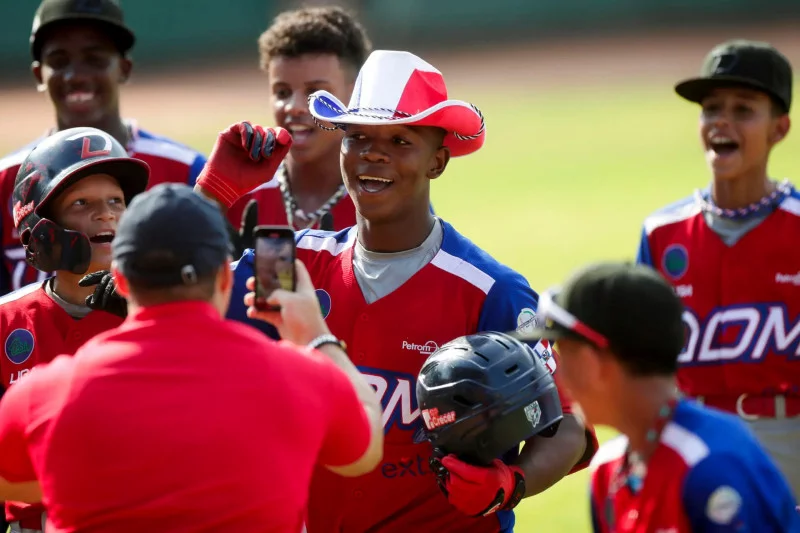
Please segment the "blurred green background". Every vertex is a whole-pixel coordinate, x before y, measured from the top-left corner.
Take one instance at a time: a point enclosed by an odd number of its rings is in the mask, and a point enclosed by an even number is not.
[[[571,270],[591,260],[633,259],[645,215],[706,185],[708,178],[697,133],[698,107],[680,100],[671,90],[675,80],[695,73],[709,47],[726,38],[743,37],[771,40],[793,60],[800,59],[800,42],[793,17],[800,15],[800,3],[795,0],[648,0],[566,0],[554,2],[447,0],[379,1],[348,2],[359,9],[377,48],[405,48],[419,53],[443,71],[452,96],[478,104],[488,120],[486,147],[472,156],[452,160],[446,173],[432,185],[435,210],[491,254],[526,275],[534,289],[542,290],[563,280]],[[266,79],[257,70],[256,39],[275,11],[298,3],[234,0],[226,4],[204,0],[135,0],[123,4],[140,39],[134,54],[138,67],[132,83],[123,92],[123,111],[148,129],[169,136],[208,153],[219,130],[243,118],[270,125]],[[4,2],[0,24],[0,61],[4,74],[0,87],[0,154],[26,144],[53,123],[49,104],[28,79],[27,36],[36,2]],[[589,532],[587,471],[570,476],[545,493],[525,501],[518,509],[517,532]],[[796,131],[776,149],[770,169],[774,177],[794,176],[800,168]],[[600,429],[603,441],[612,433]]]

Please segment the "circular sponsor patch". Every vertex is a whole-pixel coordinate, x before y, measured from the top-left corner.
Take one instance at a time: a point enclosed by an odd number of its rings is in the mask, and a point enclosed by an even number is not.
[[[536,325],[536,314],[531,308],[523,308],[518,315],[517,320],[517,332],[522,334],[531,333]]]
[[[708,500],[706,508],[706,515],[712,522],[722,525],[730,524],[738,513],[741,507],[742,501],[741,497],[735,489],[729,486],[721,486],[712,493]]]
[[[33,351],[34,345],[34,339],[33,335],[29,330],[23,329],[16,329],[10,333],[5,342],[5,352],[8,359],[15,364],[21,364],[28,360]]]
[[[662,257],[662,268],[668,275],[674,279],[678,279],[684,275],[688,269],[688,254],[687,250],[683,245],[677,244],[673,244],[666,248]]]
[[[330,294],[323,289],[316,289],[315,293],[318,299],[320,305],[320,309],[324,319],[330,314],[332,302]]]

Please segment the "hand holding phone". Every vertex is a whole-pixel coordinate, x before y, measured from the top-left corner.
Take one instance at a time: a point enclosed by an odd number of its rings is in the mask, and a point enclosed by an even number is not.
[[[254,245],[255,297],[254,308],[261,310],[280,310],[280,307],[270,306],[267,301],[274,290],[279,288],[290,291],[296,291],[296,278],[294,264],[296,254],[294,230],[287,226],[257,226],[254,230]]]

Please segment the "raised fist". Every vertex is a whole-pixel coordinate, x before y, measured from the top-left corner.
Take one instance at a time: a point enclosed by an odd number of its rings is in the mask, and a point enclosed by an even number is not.
[[[289,132],[282,128],[266,128],[246,122],[241,122],[231,126],[219,134],[208,161],[198,177],[197,184],[210,193],[222,204],[229,208],[240,197],[272,179],[278,167],[287,154],[293,141]]]

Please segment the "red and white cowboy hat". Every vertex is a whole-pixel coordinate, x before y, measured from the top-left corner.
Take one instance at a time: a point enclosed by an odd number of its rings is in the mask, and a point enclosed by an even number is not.
[[[328,129],[318,121],[324,121],[344,129],[347,124],[378,125],[390,123],[414,126],[436,126],[447,131],[444,142],[454,157],[466,155],[478,150],[485,142],[485,126],[482,114],[475,106],[464,101],[448,99],[446,86],[441,71],[410,52],[378,50],[370,54],[360,71],[348,107],[326,90],[315,91],[309,98],[309,111],[321,127]]]

